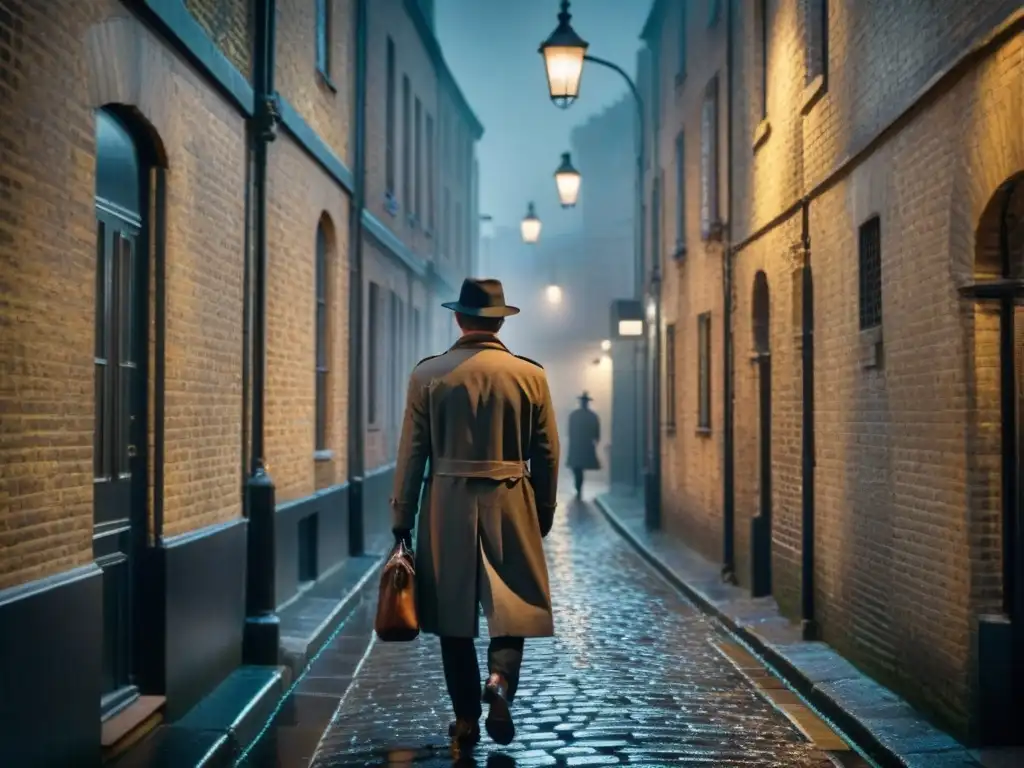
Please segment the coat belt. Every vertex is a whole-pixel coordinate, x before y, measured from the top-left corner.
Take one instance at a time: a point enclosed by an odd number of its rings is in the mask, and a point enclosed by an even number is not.
[[[481,460],[466,460],[443,458],[431,459],[432,464],[431,475],[439,476],[488,479],[499,481],[518,479],[528,476],[526,463],[521,461]]]

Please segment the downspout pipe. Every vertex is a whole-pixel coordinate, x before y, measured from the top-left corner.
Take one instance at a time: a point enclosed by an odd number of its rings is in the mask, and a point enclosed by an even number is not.
[[[348,417],[349,551],[352,556],[363,555],[365,547],[364,520],[364,386],[365,354],[363,308],[364,301],[362,212],[365,205],[365,169],[367,62],[367,24],[368,0],[357,0],[355,32],[354,171],[354,189],[350,201],[349,226],[350,259],[349,330],[349,412]]]
[[[254,243],[252,325],[252,443],[250,473],[247,485],[248,511],[246,617],[243,639],[243,663],[251,665],[275,665],[279,659],[280,623],[276,611],[276,523],[275,488],[265,464],[265,411],[267,348],[266,342],[268,266],[267,230],[267,171],[269,144],[275,139],[279,114],[274,84],[275,64],[276,0],[259,0],[256,5],[254,66],[255,110],[251,132],[253,160]]]
[[[733,248],[732,244],[734,217],[733,197],[734,193],[734,100],[734,0],[729,0],[726,4],[727,109],[726,164],[727,185],[726,206],[726,232],[727,244],[723,251],[723,477],[723,534],[722,579],[736,584],[734,527],[735,507],[734,482],[734,411],[733,388],[733,333],[732,314]]]
[[[803,251],[801,325],[802,353],[802,494],[801,605],[802,635],[805,640],[816,640],[818,633],[815,615],[815,582],[814,578],[815,560],[815,463],[814,378],[814,324],[813,283],[809,226],[809,200],[805,198],[802,205],[802,247]]]

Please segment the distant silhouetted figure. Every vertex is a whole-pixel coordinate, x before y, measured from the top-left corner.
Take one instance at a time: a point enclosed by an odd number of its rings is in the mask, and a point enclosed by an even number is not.
[[[585,470],[596,470],[601,468],[595,447],[600,439],[600,420],[596,413],[590,410],[589,404],[592,400],[586,391],[579,397],[580,407],[572,412],[569,417],[569,444],[567,466],[573,470],[576,499],[581,499]]]

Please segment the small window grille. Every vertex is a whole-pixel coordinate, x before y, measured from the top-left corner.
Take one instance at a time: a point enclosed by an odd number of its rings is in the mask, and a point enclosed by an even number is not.
[[[860,227],[859,238],[859,317],[861,330],[871,329],[882,325],[882,287],[880,233],[880,218],[875,216]]]

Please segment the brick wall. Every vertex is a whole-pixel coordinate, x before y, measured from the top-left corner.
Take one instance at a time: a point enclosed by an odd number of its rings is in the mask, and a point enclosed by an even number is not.
[[[266,413],[266,443],[267,459],[280,502],[307,496],[318,488],[342,482],[347,478],[349,253],[348,242],[349,199],[346,192],[286,135],[281,135],[271,146],[268,171],[268,252],[270,281],[268,288],[268,367]],[[315,341],[316,293],[315,280],[316,232],[323,220],[328,242],[329,395],[327,410],[327,448],[332,455],[315,458]]]
[[[722,357],[723,327],[722,269],[723,251],[721,243],[701,239],[701,161],[702,105],[708,84],[715,75],[719,75],[719,215],[724,217],[726,101],[725,97],[726,29],[723,15],[712,24],[705,4],[672,4],[666,10],[657,36],[660,116],[657,144],[657,168],[662,178],[659,249],[663,267],[662,308],[664,325],[675,324],[676,347],[675,430],[666,430],[662,442],[662,475],[665,527],[682,535],[690,544],[712,559],[720,558],[722,543],[722,478],[723,440]],[[711,417],[710,431],[699,427],[699,369],[698,316],[711,313],[710,389]],[[681,131],[684,137],[684,188],[681,201],[676,169],[676,141]],[[686,11],[686,75],[679,75],[682,15]],[[679,231],[677,209],[683,205],[683,231]],[[666,404],[661,407],[663,423],[668,412]],[[677,245],[685,245],[685,252],[677,250]],[[664,399],[672,395],[663,390]]]
[[[134,104],[161,142],[169,167],[167,190],[167,340],[165,532],[169,535],[234,517],[240,510],[241,317],[244,133],[241,118],[117,3],[66,3],[13,8],[2,22],[12,42],[4,96],[4,120],[0,130],[7,153],[0,158],[0,207],[3,211],[0,257],[4,283],[0,345],[2,420],[0,455],[2,586],[45,576],[91,559],[95,244],[94,198],[94,108],[111,102]]]
[[[1018,8],[1011,2],[917,4],[830,3],[828,76],[821,78],[807,42],[814,29],[810,2],[772,0],[768,3],[767,114],[762,116],[760,37],[756,4],[736,3],[732,243],[747,241],[734,258],[733,317],[735,388],[735,547],[739,580],[750,584],[750,520],[760,506],[758,369],[754,362],[753,285],[762,270],[769,286],[772,407],[772,590],[784,613],[799,618],[801,531],[801,219],[795,204],[810,192],[809,224],[815,292],[816,602],[824,638],[850,659],[961,734],[970,720],[973,617],[1000,611],[1000,474],[998,313],[960,298],[956,289],[978,277],[992,277],[991,209],[996,187],[1024,168],[1024,140],[1019,115],[1024,113],[1024,48],[1019,31],[975,60],[848,167],[840,168],[917,99],[927,83]],[[691,233],[699,216],[699,99],[689,91],[714,65],[714,34],[703,30],[701,7],[690,7],[688,76],[677,84],[679,10],[673,5],[660,23],[660,172],[664,181],[661,225],[664,250],[675,245],[674,139],[682,126],[687,134],[687,258],[666,267],[663,293],[664,321],[677,323],[677,434],[663,440],[665,522],[711,557],[720,556],[720,456],[704,460],[687,420],[696,417],[696,314],[720,309],[720,263]],[[883,299],[880,366],[870,364],[879,332],[861,333],[858,318],[858,227],[876,213],[881,218]],[[713,433],[720,429],[720,332],[714,333]],[[788,210],[790,214],[764,232],[757,231]]]
[[[433,234],[426,233],[427,192],[425,128],[427,114],[433,117],[435,125],[435,159],[437,155],[437,71],[411,19],[406,15],[403,0],[375,0],[368,8],[367,90],[368,94],[367,114],[366,207],[418,255],[432,260],[435,247]],[[414,223],[409,217],[414,212],[406,209],[403,193],[404,147],[403,79],[409,76],[411,92],[409,103],[413,111],[417,97],[421,103],[423,142],[421,152],[421,221]],[[395,120],[395,198],[399,205],[396,214],[389,213],[385,205],[386,157],[387,37],[393,39],[395,50],[394,116]],[[412,157],[410,189],[414,189],[415,167],[415,143],[413,135],[408,140]],[[415,130],[414,114],[410,114],[409,123],[411,130]],[[435,211],[441,211],[437,198]]]
[[[355,82],[355,0],[329,0],[329,59],[327,78],[318,72],[316,57],[316,3],[311,0],[281,0],[277,5],[276,87],[279,92],[295,109],[349,168],[353,167],[352,144],[354,125],[353,109]],[[371,90],[369,99],[373,102],[375,93]]]
[[[248,79],[252,79],[252,58],[254,22],[254,3],[250,0],[184,0],[185,7],[198,22],[212,42],[216,45],[231,63]]]
[[[1019,36],[920,105],[915,113],[810,202],[810,234],[815,287],[817,606],[824,639],[876,677],[961,733],[969,719],[972,616],[998,607],[998,533],[997,410],[993,356],[997,324],[990,311],[964,302],[954,291],[973,275],[974,234],[982,209],[999,183],[1024,166],[1018,119],[1011,116],[1022,98]],[[923,85],[1012,9],[1013,3],[949,4],[949,8],[831,3],[829,76],[824,93],[805,77],[803,4],[770,2],[768,135],[746,155],[760,110],[758,49],[749,13],[739,17],[741,52],[736,131],[736,240],[752,232],[813,188],[912,102]],[[744,507],[756,503],[756,486],[743,477],[744,451],[756,451],[756,375],[744,358],[750,334],[748,300],[754,271],[764,267],[772,290],[774,594],[786,612],[795,618],[799,579],[799,349],[790,333],[778,335],[776,318],[798,318],[790,277],[800,233],[798,215],[756,240],[736,260],[736,378],[737,554],[743,556]],[[870,364],[879,332],[860,332],[858,320],[858,227],[876,213],[881,218],[883,301],[880,366]],[[781,360],[779,344],[792,356],[788,365]]]

